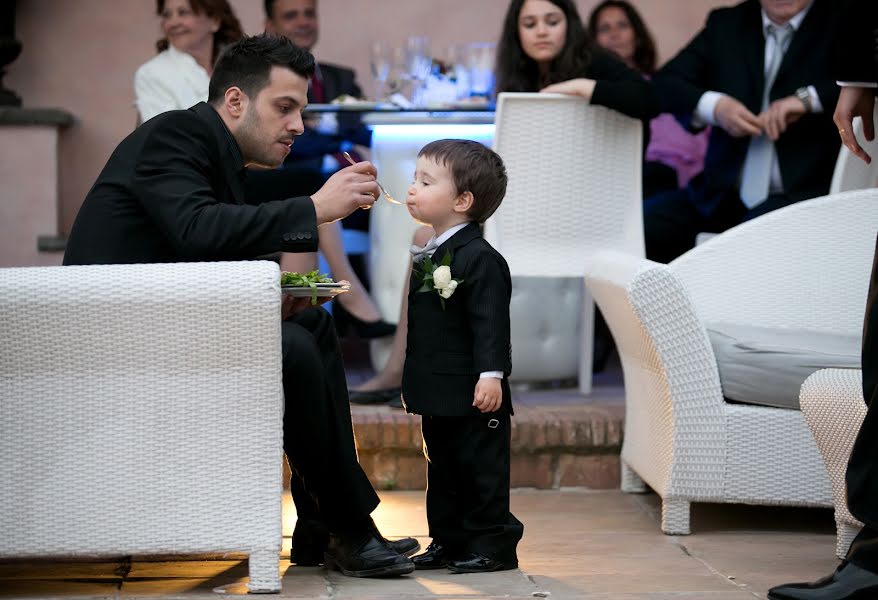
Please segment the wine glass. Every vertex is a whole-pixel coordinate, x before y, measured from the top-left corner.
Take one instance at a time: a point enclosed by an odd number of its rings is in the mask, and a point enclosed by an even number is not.
[[[425,83],[430,73],[432,65],[432,58],[430,54],[430,42],[429,38],[422,36],[412,36],[407,39],[405,46],[405,51],[406,71],[407,75],[412,81],[412,102],[416,105],[420,104],[421,95]]]
[[[387,83],[390,72],[393,65],[393,49],[386,40],[377,40],[372,42],[370,49],[370,62],[371,70],[375,85],[375,90],[374,99],[378,101],[382,100],[385,96],[387,89]]]

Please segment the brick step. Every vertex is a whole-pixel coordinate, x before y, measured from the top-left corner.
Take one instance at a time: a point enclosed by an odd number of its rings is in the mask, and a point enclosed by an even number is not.
[[[529,487],[543,489],[577,486],[604,489],[619,487],[619,455],[622,441],[624,409],[620,403],[601,405],[579,403],[570,405],[517,406],[512,422],[511,446],[512,450],[511,473],[511,487]],[[353,405],[352,415],[360,462],[376,489],[416,490],[426,488],[426,469],[420,430],[420,417],[384,406],[361,406]]]

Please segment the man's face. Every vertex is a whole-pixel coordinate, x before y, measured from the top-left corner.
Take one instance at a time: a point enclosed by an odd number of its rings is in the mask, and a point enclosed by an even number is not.
[[[256,98],[249,98],[245,113],[233,134],[240,148],[246,164],[273,168],[282,164],[292,145],[294,137],[303,133],[304,127],[301,113],[307,102],[308,80],[289,69],[275,66],[271,69],[268,85],[256,94]]]
[[[811,0],[759,0],[762,8],[770,20],[776,24],[783,25],[808,5]]]
[[[310,51],[317,42],[319,29],[317,10],[317,0],[275,0],[272,18],[266,20],[266,31],[285,36],[300,48]]]

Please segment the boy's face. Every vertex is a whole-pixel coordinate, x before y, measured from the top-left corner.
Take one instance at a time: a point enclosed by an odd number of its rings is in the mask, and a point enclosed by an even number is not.
[[[466,212],[471,206],[471,195],[457,193],[451,174],[448,168],[432,159],[418,156],[414,179],[407,192],[406,203],[410,214],[417,222],[432,226],[439,235],[452,226],[468,221]]]

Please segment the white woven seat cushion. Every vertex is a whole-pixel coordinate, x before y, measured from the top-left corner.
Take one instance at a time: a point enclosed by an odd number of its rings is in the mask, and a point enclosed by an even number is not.
[[[801,329],[761,327],[746,324],[725,322],[705,324],[716,357],[723,394],[726,399],[742,403],[793,409],[799,409],[799,391],[806,378],[821,368],[858,368],[860,364],[860,351],[861,339],[859,335]]]

